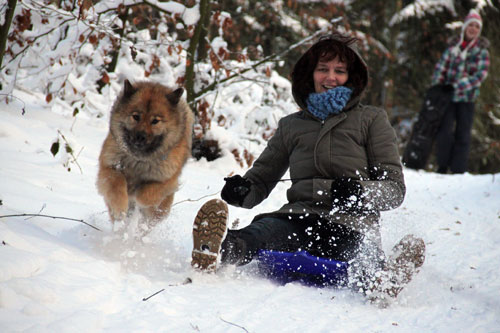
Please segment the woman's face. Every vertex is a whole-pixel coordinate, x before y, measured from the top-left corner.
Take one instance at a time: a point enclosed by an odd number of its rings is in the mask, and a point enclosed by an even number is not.
[[[476,22],[472,22],[467,25],[467,26],[464,33],[465,40],[468,41],[475,39],[479,34],[480,32],[480,25]]]
[[[338,56],[331,60],[325,61],[319,60],[315,68],[313,73],[313,77],[315,92],[318,93],[326,92],[328,90],[339,86],[343,86],[348,80],[348,73],[347,64],[341,61]]]

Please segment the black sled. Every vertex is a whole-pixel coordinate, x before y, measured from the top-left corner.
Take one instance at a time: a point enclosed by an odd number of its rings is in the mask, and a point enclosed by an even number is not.
[[[403,165],[416,170],[425,168],[432,150],[433,143],[446,109],[451,101],[453,93],[453,87],[450,85],[440,85],[431,86],[426,92],[424,101],[417,119],[413,126],[410,138],[405,148],[402,159]]]

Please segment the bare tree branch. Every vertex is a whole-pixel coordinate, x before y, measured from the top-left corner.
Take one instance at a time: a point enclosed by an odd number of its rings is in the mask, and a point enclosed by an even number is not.
[[[192,106],[203,97],[206,92],[213,91],[218,84],[223,83],[232,79],[246,72],[251,70],[255,70],[261,65],[276,59],[279,59],[291,51],[300,46],[312,40],[318,36],[327,32],[330,27],[329,26],[319,30],[312,35],[307,37],[293,45],[284,51],[280,53],[271,55],[257,62],[249,67],[227,77],[223,79],[214,82],[196,93],[193,100],[190,104]],[[333,24],[338,22],[342,19],[340,16],[329,21]]]

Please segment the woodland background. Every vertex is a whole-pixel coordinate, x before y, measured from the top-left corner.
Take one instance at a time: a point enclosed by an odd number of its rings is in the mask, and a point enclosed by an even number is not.
[[[363,332],[497,332],[500,325],[500,269],[500,209],[498,63],[499,45],[499,1],[418,0],[414,1],[163,1],[116,0],[88,1],[0,0],[0,332]],[[371,87],[363,102],[386,107],[403,148],[438,57],[445,47],[445,39],[460,30],[460,22],[471,7],[479,10],[484,19],[484,35],[492,41],[490,75],[482,87],[475,120],[471,172],[476,174],[447,175],[404,168],[407,195],[401,208],[381,213],[381,234],[385,253],[407,233],[426,240],[426,263],[389,309],[379,309],[353,291],[334,288],[313,288],[294,283],[282,286],[261,275],[256,261],[241,267],[228,266],[215,274],[203,274],[190,268],[193,217],[205,199],[219,197],[226,175],[244,172],[264,148],[280,118],[298,109],[290,94],[289,68],[320,33],[335,30],[355,34],[362,40],[362,50],[372,69]],[[95,188],[99,150],[108,132],[109,111],[125,80],[151,80],[172,86],[183,85],[197,118],[193,156],[185,165],[171,215],[144,237],[136,216],[117,228],[110,223],[104,201]],[[229,206],[231,228],[244,227],[258,214],[272,211],[283,205],[290,182],[280,182],[268,198],[252,210]]]
[[[362,42],[362,53],[370,68],[371,82],[363,103],[385,107],[397,132],[402,151],[420,107],[424,92],[429,86],[433,68],[446,46],[446,39],[460,32],[460,22],[471,8],[476,8],[483,17],[483,36],[490,40],[491,67],[477,102],[469,169],[470,173],[496,173],[500,171],[500,6],[499,0],[452,1],[448,0],[354,0],[350,1],[288,0],[255,1],[251,0],[189,0],[185,1],[129,0],[3,0],[0,5],[0,104],[19,103],[20,111],[24,113],[23,102],[13,93],[17,90],[39,95],[53,111],[62,105],[71,107],[75,121],[80,117],[108,118],[101,110],[109,110],[126,77],[133,80],[151,79],[170,85],[181,85],[186,88],[188,101],[197,117],[193,154],[198,159],[204,157],[210,161],[227,152],[231,152],[242,168],[249,166],[266,141],[273,133],[279,117],[296,110],[287,81],[292,66],[319,34],[335,30],[357,36]],[[49,149],[53,155],[67,154],[66,164],[77,161],[78,143],[67,139],[72,129],[59,129]],[[241,126],[240,136],[233,142],[221,142],[219,132]],[[243,115],[231,111],[234,105],[247,105],[249,112]],[[237,85],[252,83],[241,88],[245,94],[235,92]],[[433,170],[432,160],[427,170]]]

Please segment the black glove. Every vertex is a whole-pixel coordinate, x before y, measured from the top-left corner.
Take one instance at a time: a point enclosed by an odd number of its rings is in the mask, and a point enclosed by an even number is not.
[[[454,90],[454,88],[452,84],[445,84],[442,86],[442,90],[446,92],[453,92]]]
[[[336,206],[344,208],[349,210],[353,209],[356,210],[357,204],[361,199],[362,191],[362,187],[359,181],[348,178],[338,178],[333,180],[331,187],[332,202]]]
[[[221,192],[221,196],[223,200],[227,202],[228,204],[242,206],[243,201],[246,196],[250,191],[251,183],[249,180],[244,178],[239,175],[235,175],[235,176],[223,178],[226,182]]]

